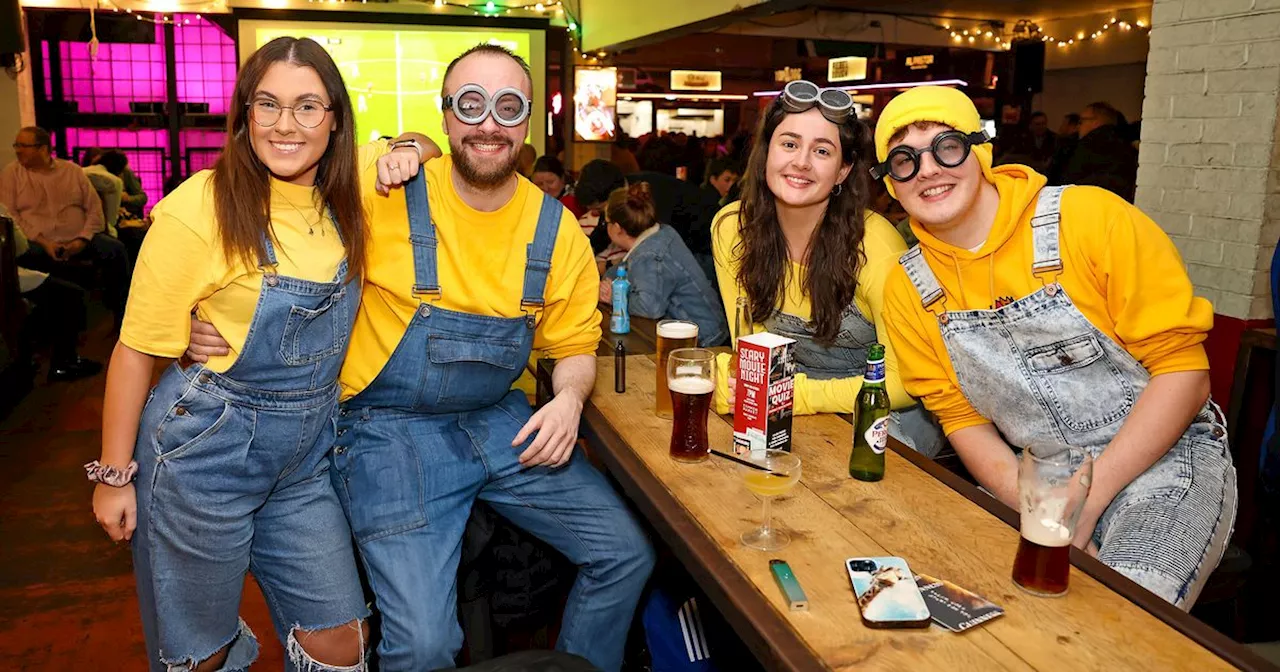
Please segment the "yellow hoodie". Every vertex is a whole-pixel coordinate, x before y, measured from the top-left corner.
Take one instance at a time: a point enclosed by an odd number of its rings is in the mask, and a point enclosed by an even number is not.
[[[1214,318],[1210,302],[1196,296],[1176,248],[1160,227],[1135,207],[1104,189],[1083,186],[1066,189],[1061,202],[1060,250],[1064,268],[1056,278],[1076,307],[1095,327],[1130,353],[1152,375],[1209,368],[1202,344]],[[1031,220],[1044,177],[1023,165],[1005,165],[992,171],[1001,202],[988,240],[975,252],[943,243],[913,220],[911,224],[929,265],[944,291],[946,310],[990,310],[1040,290],[1044,282],[1031,272],[1033,256]],[[905,389],[938,417],[946,434],[988,422],[968,403],[961,390],[943,342],[935,315],[924,309],[919,295],[900,264],[888,276],[883,317],[896,350]]]

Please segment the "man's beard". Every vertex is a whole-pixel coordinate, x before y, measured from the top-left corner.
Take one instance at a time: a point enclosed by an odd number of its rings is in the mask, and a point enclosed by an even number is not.
[[[510,150],[511,144],[508,138],[500,135],[486,136],[476,134],[466,137],[457,143],[450,137],[450,149],[453,156],[453,163],[461,178],[470,185],[482,188],[490,188],[498,186],[509,180],[516,171],[520,155]],[[492,168],[483,167],[472,162],[471,156],[464,150],[467,143],[491,143],[508,145],[508,158]]]

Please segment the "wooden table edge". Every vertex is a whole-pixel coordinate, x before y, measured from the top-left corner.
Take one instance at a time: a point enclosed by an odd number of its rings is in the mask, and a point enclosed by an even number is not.
[[[706,534],[691,515],[652,474],[595,406],[588,401],[583,410],[583,424],[588,441],[603,448],[595,453],[621,485],[633,504],[639,509],[721,613],[766,669],[797,670],[829,670],[818,655],[793,628],[766,600],[761,598],[756,587]]]
[[[1072,546],[1070,558],[1074,566],[1190,639],[1239,669],[1274,671],[1280,668],[1242,644],[1235,641],[1154,594],[1082,550]],[[889,442],[891,448],[899,455],[1015,529],[1018,529],[1018,513],[954,473],[896,440],[891,438]]]

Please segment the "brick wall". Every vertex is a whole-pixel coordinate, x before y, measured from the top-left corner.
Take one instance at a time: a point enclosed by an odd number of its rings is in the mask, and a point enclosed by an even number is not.
[[[1280,0],[1154,0],[1144,103],[1136,204],[1164,228],[1178,246],[1199,293],[1212,301],[1218,314],[1246,320],[1270,317],[1269,267],[1280,231],[1280,152],[1277,143],[1277,106],[1280,102]]]

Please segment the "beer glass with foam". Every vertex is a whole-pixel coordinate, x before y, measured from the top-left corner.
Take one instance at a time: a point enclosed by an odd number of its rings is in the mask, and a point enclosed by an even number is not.
[[[709,457],[708,415],[715,387],[715,353],[709,350],[696,348],[674,350],[669,356],[667,378],[673,406],[673,423],[670,447],[670,458],[682,462],[699,462]]]
[[[659,417],[672,418],[672,399],[668,391],[667,382],[668,356],[675,350],[686,348],[693,348],[697,347],[698,327],[696,323],[680,320],[662,320],[656,326],[657,353],[657,362],[655,412]]]
[[[1086,450],[1052,443],[1032,445],[1023,451],[1019,464],[1020,543],[1014,562],[1012,577],[1016,585],[1033,594],[1043,596],[1061,596],[1067,593],[1070,566],[1069,553],[1078,520],[1089,491],[1094,461]]]

